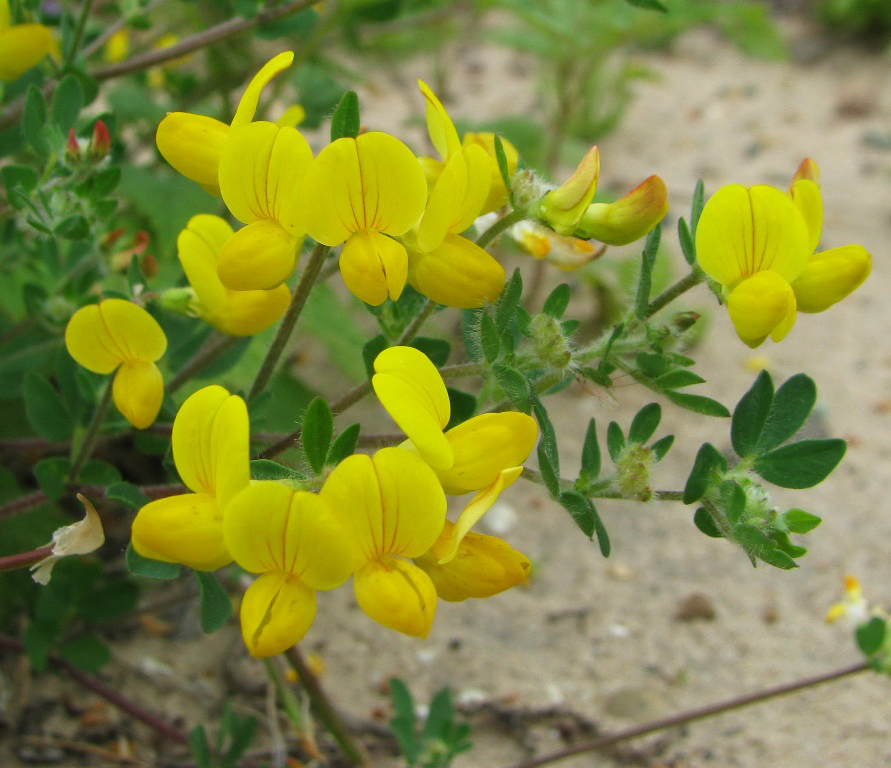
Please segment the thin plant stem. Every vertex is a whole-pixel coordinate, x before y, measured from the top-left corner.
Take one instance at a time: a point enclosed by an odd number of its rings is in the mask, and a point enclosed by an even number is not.
[[[301,739],[304,740],[308,738],[309,725],[306,720],[300,704],[293,692],[286,684],[281,671],[274,658],[264,658],[263,662],[268,676],[275,690],[276,695],[282,706],[288,719],[296,729]]]
[[[495,222],[476,239],[476,243],[479,247],[484,248],[490,244],[494,239],[511,226],[525,219],[526,215],[525,211],[517,209],[510,212]]]
[[[26,552],[0,557],[0,571],[9,571],[31,566],[52,555],[53,550],[53,546],[46,546]]]
[[[109,379],[105,391],[82,440],[68,475],[70,481],[76,480],[81,468],[91,455],[95,447],[105,415],[111,402],[113,391],[113,379]]]
[[[213,337],[200,349],[196,353],[168,383],[167,391],[171,393],[175,391],[186,382],[195,374],[203,369],[213,362],[221,355],[242,340],[238,337],[220,334]]]
[[[248,402],[252,401],[267,384],[280,358],[303,309],[321,268],[330,249],[328,246],[317,243],[311,253],[305,269],[296,287],[289,307],[282,320],[277,333],[254,381],[247,398]]]
[[[423,325],[433,312],[435,305],[430,299],[426,299],[424,304],[409,326],[404,330],[402,334],[396,342],[396,346],[402,346],[408,344],[418,333]]]
[[[0,505],[0,520],[7,518],[19,513],[27,511],[48,501],[48,498],[43,491],[36,491]]]
[[[463,363],[449,366],[445,366],[439,370],[441,377],[445,380],[457,378],[477,376],[485,376],[490,370],[488,366],[475,363]]]
[[[188,740],[186,735],[138,703],[125,696],[113,687],[92,676],[70,663],[53,654],[47,658],[52,665],[64,671],[70,676],[105,699],[119,709],[150,727],[157,733],[165,738],[185,745]],[[0,647],[20,653],[24,651],[24,645],[14,638],[0,634]]]
[[[577,755],[610,747],[621,742],[679,725],[711,717],[724,712],[731,711],[839,679],[870,669],[870,662],[865,661],[828,672],[794,681],[678,713],[635,726],[560,750],[512,765],[508,768],[533,768],[554,763]]]
[[[297,674],[300,682],[308,696],[315,714],[338,743],[346,756],[355,764],[368,768],[372,767],[369,757],[362,746],[355,740],[322,687],[318,678],[310,669],[297,645],[284,652],[287,660]]]
[[[668,288],[651,302],[647,308],[644,319],[649,318],[687,291],[704,281],[705,277],[704,273],[696,267],[689,274]]]
[[[70,46],[65,57],[65,62],[66,66],[71,64],[76,58],[84,32],[87,20],[92,9],[93,4],[93,0],[83,0],[81,11],[74,34],[71,40]]]

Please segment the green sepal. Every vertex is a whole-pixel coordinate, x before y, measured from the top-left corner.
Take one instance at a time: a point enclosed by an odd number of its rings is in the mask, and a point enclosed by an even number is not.
[[[542,309],[543,313],[548,315],[556,319],[560,320],[567,309],[571,294],[570,286],[566,283],[562,283],[553,290],[546,299]]]
[[[691,504],[699,500],[706,492],[715,479],[715,472],[727,470],[727,461],[714,446],[709,443],[705,443],[700,448],[695,458],[694,463],[685,485],[683,503]]]
[[[200,621],[202,629],[205,633],[210,634],[221,628],[227,621],[233,611],[232,601],[216,577],[211,573],[199,571],[194,571],[199,585],[200,597]]]
[[[798,489],[809,488],[822,482],[835,468],[844,456],[847,446],[843,439],[826,439],[824,440],[807,440],[790,444],[758,456],[754,461],[753,468],[762,478],[776,485],[786,488]]]
[[[333,414],[327,402],[322,397],[316,397],[308,405],[304,415],[301,430],[301,442],[305,455],[310,466],[316,474],[321,473],[324,467],[333,435]]]
[[[882,646],[885,641],[887,633],[887,624],[886,620],[878,616],[874,616],[870,620],[856,628],[855,635],[857,644],[860,649],[866,656],[870,656],[876,653]]]
[[[750,389],[742,396],[734,410],[731,425],[731,442],[734,449],[742,459],[755,454],[774,399],[774,388],[770,375],[763,370],[758,376]]]
[[[335,109],[331,122],[330,134],[332,142],[345,137],[355,139],[359,134],[361,126],[358,95],[353,91],[348,89],[343,95]]]
[[[325,461],[326,466],[335,466],[355,452],[361,428],[357,422],[346,427],[333,441],[329,447],[327,457]]]
[[[647,442],[655,432],[661,420],[661,407],[656,403],[651,403],[646,405],[635,415],[630,426],[628,434],[628,441],[641,444]]]
[[[171,580],[180,576],[181,566],[176,563],[158,561],[144,557],[136,552],[131,542],[127,548],[125,555],[125,563],[128,570],[133,575],[145,578],[161,580]]]

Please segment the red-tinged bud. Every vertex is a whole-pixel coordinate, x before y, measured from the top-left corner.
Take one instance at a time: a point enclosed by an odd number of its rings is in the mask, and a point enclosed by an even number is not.
[[[819,182],[819,170],[817,165],[811,158],[805,158],[800,165],[793,178],[792,187],[798,180],[806,179],[818,184]]]
[[[111,139],[107,128],[103,121],[97,120],[94,125],[93,132],[88,150],[88,153],[91,159],[98,160],[104,158],[108,153],[110,149]]]
[[[150,253],[145,253],[142,258],[141,269],[146,278],[150,279],[156,277],[158,273],[158,262],[155,256]]]
[[[77,164],[81,159],[81,150],[74,131],[72,128],[69,132],[69,136],[65,148],[65,158],[68,163]]]
[[[107,233],[101,238],[100,243],[101,247],[109,247],[115,244],[126,231],[126,227],[119,227]]]

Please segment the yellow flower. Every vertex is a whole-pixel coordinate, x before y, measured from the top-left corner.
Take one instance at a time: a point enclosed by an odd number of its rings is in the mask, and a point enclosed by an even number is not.
[[[348,531],[328,502],[318,495],[304,491],[295,491],[273,481],[254,482],[242,489],[226,507],[223,527],[226,543],[233,559],[245,570],[260,575],[245,592],[240,611],[242,636],[252,656],[270,656],[281,652],[297,643],[309,629],[316,612],[315,591],[335,588],[347,580],[359,561],[358,546],[352,533]]]
[[[83,367],[96,373],[105,374],[117,371],[113,383],[113,397],[116,407],[133,426],[143,429],[151,425],[157,416],[163,400],[164,386],[160,370],[155,363],[166,352],[167,340],[158,322],[144,309],[130,302],[119,299],[107,299],[98,304],[83,307],[74,314],[66,327],[65,341],[69,354]]]
[[[175,112],[167,115],[158,126],[156,140],[158,148],[162,155],[178,172],[202,186],[209,193],[220,196],[218,173],[220,158],[229,133],[230,126],[216,119],[191,113]],[[236,127],[250,123],[254,117],[262,90],[266,84],[293,63],[294,53],[284,52],[272,58],[250,82],[239,102],[231,127]]]
[[[219,185],[223,199],[232,214],[246,225],[222,245],[217,266],[220,279],[226,287],[236,290],[272,289],[281,284],[294,270],[300,243],[304,236],[299,193],[302,178],[312,159],[312,152],[304,137],[293,127],[281,127],[269,122],[254,122],[230,129],[219,163]]]
[[[559,187],[547,193],[539,203],[539,217],[546,222],[559,234],[565,236],[573,235],[595,194],[600,170],[600,160],[598,147],[594,146],[586,154],[571,177]]]
[[[705,205],[696,234],[697,259],[704,272],[722,286],[731,319],[740,338],[751,347],[759,346],[769,334],[775,342],[783,339],[794,324],[797,310],[812,312],[822,311],[853,291],[868,276],[871,266],[870,256],[862,247],[850,246],[814,254],[813,250],[819,242],[822,212],[819,188],[813,180],[803,176],[794,180],[791,197],[771,187],[758,186],[748,189],[735,185],[720,188]]]
[[[866,623],[871,616],[871,612],[859,582],[855,577],[848,575],[844,578],[845,593],[843,601],[833,604],[828,611],[825,618],[827,623],[834,623],[842,619],[850,627],[856,627]]]
[[[404,245],[392,238],[404,234],[420,219],[426,200],[426,182],[418,161],[409,149],[397,139],[382,133],[370,132],[354,138],[342,137],[325,147],[310,164],[302,183],[303,217],[308,235],[328,247],[344,244],[340,257],[340,272],[349,290],[368,304],[381,305],[387,298],[398,299],[407,280],[408,258]]]
[[[0,0],[0,81],[9,82],[13,81],[40,62],[45,55],[55,50],[55,44],[50,29],[44,25],[33,23],[10,25],[10,12],[8,0]]]
[[[526,220],[516,223],[510,230],[510,235],[522,249],[537,259],[544,259],[564,271],[569,272],[578,269],[603,255],[606,248],[603,244],[598,247],[586,240],[568,236],[563,236],[533,221]]]
[[[623,197],[612,203],[594,203],[588,206],[579,223],[576,235],[585,238],[592,238],[609,245],[625,245],[641,238],[653,229],[666,216],[668,209],[667,188],[660,177],[654,175],[649,177]]]
[[[151,559],[182,564],[197,570],[210,571],[228,564],[232,559],[224,539],[223,522],[224,510],[236,494],[249,483],[249,425],[247,409],[243,400],[219,386],[213,385],[199,390],[183,403],[174,421],[172,436],[173,458],[183,483],[193,492],[156,500],[141,508],[132,524],[132,544],[137,553]]]
[[[434,544],[443,528],[446,511],[446,499],[432,469],[417,455],[399,448],[384,448],[372,457],[356,454],[342,461],[328,477],[320,493],[321,498],[329,503],[357,538],[360,551],[359,565],[354,576],[354,588],[359,607],[374,620],[390,628],[409,635],[424,637],[429,633],[435,613],[437,593],[429,576],[408,559],[422,556]]]
[[[495,149],[495,134],[490,132],[467,132],[462,139],[462,146],[466,148],[472,145],[479,146],[484,149],[489,157],[491,180],[489,195],[484,203],[481,214],[495,211],[507,204],[510,196],[501,174],[497,161]],[[519,154],[515,146],[503,136],[500,139],[507,163],[509,178],[514,175],[517,169],[519,160]]]
[[[515,586],[527,584],[532,562],[500,538],[473,532],[466,533],[460,541],[452,559],[443,561],[451,551],[455,537],[453,523],[447,521],[440,537],[429,551],[415,560],[416,565],[423,569],[432,580],[439,598],[451,602],[456,602],[471,598],[484,598],[492,596]]]
[[[408,251],[408,280],[415,289],[435,302],[453,307],[467,309],[478,308],[496,299],[502,292],[505,280],[505,270],[489,253],[459,234],[471,226],[480,214],[491,185],[490,159],[481,147],[474,145],[462,148],[453,124],[437,98],[424,83],[418,81],[428,103],[428,129],[432,141],[448,156],[444,167],[432,186],[422,218],[410,234],[403,238]]]
[[[290,300],[290,293],[286,285],[280,285],[270,290],[255,290],[237,291],[226,288],[218,276],[217,265],[221,250],[233,236],[233,230],[225,220],[216,216],[201,214],[190,219],[186,229],[182,230],[177,241],[179,259],[196,297],[191,303],[191,308],[208,323],[222,332],[237,336],[253,335],[273,325],[285,312]]]
[[[103,51],[103,57],[106,62],[111,63],[116,63],[122,61],[127,58],[130,48],[129,30],[124,26],[109,37],[105,44]]]

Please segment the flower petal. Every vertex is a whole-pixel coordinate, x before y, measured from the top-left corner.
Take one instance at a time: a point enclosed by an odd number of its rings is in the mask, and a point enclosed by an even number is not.
[[[225,508],[224,537],[233,559],[244,569],[254,573],[280,571],[294,576],[313,589],[331,589],[345,582],[360,561],[355,535],[348,531],[327,501],[316,494],[303,491],[295,491],[282,484],[271,481],[253,482],[241,490]]]
[[[212,314],[220,313],[226,307],[228,291],[222,284],[217,273],[217,259],[223,244],[234,234],[230,225],[221,217],[204,214],[200,214],[190,219],[186,228],[181,231],[177,239],[178,256],[188,281],[195,291],[206,311]]]
[[[16,25],[5,29],[0,28],[0,81],[11,82],[39,63],[42,58],[53,49],[53,41],[52,34],[49,28],[40,24],[29,23]]]
[[[217,270],[221,283],[229,289],[242,291],[271,289],[279,285],[291,275],[297,262],[300,239],[296,239],[274,220],[266,219],[253,222],[238,230],[221,248],[217,265]]]
[[[815,251],[819,244],[822,230],[823,216],[823,206],[820,188],[816,182],[806,178],[801,178],[793,182],[790,192],[793,201],[805,220],[810,237],[809,246],[811,252]]]
[[[415,289],[437,303],[456,308],[473,309],[482,307],[487,303],[493,303],[502,293],[506,278],[504,269],[488,252],[471,241],[459,235],[449,233],[438,248],[425,253],[409,249],[408,280]]]
[[[407,278],[408,258],[405,247],[399,242],[375,230],[362,229],[349,237],[342,250],[339,261],[339,265],[342,277],[348,289],[361,300],[373,306],[378,306],[386,301],[388,297],[394,300],[398,299],[402,292]]]
[[[429,137],[434,146],[444,160],[448,160],[461,149],[461,142],[453,123],[443,105],[430,88],[420,79],[418,83],[426,102],[426,119]]]
[[[213,194],[220,196],[218,172],[221,155],[229,132],[229,126],[213,118],[184,112],[174,112],[167,115],[159,124],[156,135],[156,143],[161,154],[174,169],[187,178],[196,182]]]
[[[758,272],[742,281],[730,293],[727,300],[728,310],[738,335],[747,345],[754,348],[761,344],[767,336],[777,332],[773,339],[778,342],[791,328],[795,318],[796,304],[795,296],[790,285],[778,274],[772,271]]]
[[[432,626],[437,600],[436,590],[429,576],[422,570],[411,563],[393,558],[386,558],[367,564],[355,574],[354,583],[355,596],[360,607],[370,618],[387,627],[411,636],[426,637]]]
[[[412,347],[397,346],[386,349],[379,354],[374,363],[375,374],[372,378],[372,385],[379,400],[393,419],[406,434],[425,459],[434,467],[444,469],[452,465],[454,458],[452,449],[442,432],[450,417],[450,405],[445,385],[437,369],[425,354]]]
[[[509,198],[509,193],[504,183],[497,160],[495,149],[495,134],[488,132],[475,133],[469,132],[464,134],[462,143],[465,148],[476,144],[486,151],[489,158],[490,174],[490,190],[481,210],[481,215],[499,209],[507,203]],[[509,177],[513,176],[517,170],[519,159],[519,154],[516,148],[512,143],[502,136],[500,139],[507,163]]]
[[[160,371],[154,362],[135,361],[125,361],[118,369],[113,382],[113,399],[117,408],[130,424],[139,429],[145,429],[153,423],[159,412],[163,401],[164,391],[164,382]]]
[[[261,93],[263,89],[273,78],[293,64],[294,52],[287,51],[276,55],[265,64],[250,82],[240,100],[231,126],[236,127],[250,123],[254,118]]]
[[[540,217],[549,223],[558,234],[568,236],[574,233],[594,196],[599,178],[600,164],[599,148],[595,145],[586,154],[571,177],[559,187],[547,193],[541,201],[540,210]]]
[[[275,655],[283,652],[301,640],[309,629],[316,614],[316,593],[297,578],[281,572],[265,573],[252,583],[245,593],[241,603],[240,614],[242,636],[249,653],[255,657],[266,657]]]
[[[457,495],[486,488],[492,484],[503,470],[522,465],[534,448],[538,437],[538,428],[535,419],[523,413],[508,411],[476,416],[449,430],[445,436],[454,453],[454,464],[449,468],[436,471],[446,493]]]
[[[213,496],[203,493],[192,493],[163,498],[152,502],[141,508],[132,523],[131,540],[135,551],[144,557],[162,561],[179,563],[196,570],[209,571],[216,570],[232,561],[224,542],[221,510]]]
[[[871,273],[871,255],[861,246],[845,246],[812,255],[805,268],[792,285],[799,311],[811,313],[823,311],[853,292]]]
[[[378,132],[369,132],[354,138],[344,137],[333,142],[323,149],[308,167],[302,188],[304,215],[308,233],[318,242],[332,246],[342,243],[354,232],[367,228],[395,236],[403,234],[415,225],[423,212],[427,196],[427,185],[418,160],[404,144],[394,137]]]
[[[439,542],[426,554],[414,562],[430,576],[439,598],[453,603],[470,598],[483,598],[492,596],[515,586],[527,584],[531,568],[531,562],[526,556],[511,547],[508,543],[497,537],[471,532],[461,539],[456,556],[446,564],[441,564],[439,558]],[[447,522],[443,535],[447,538],[452,524]]]
[[[667,189],[662,179],[655,175],[649,177],[622,198],[610,204],[596,203],[589,206],[582,217],[578,229],[586,237],[593,238],[609,245],[625,245],[642,237],[654,228],[665,216],[668,210]]]

